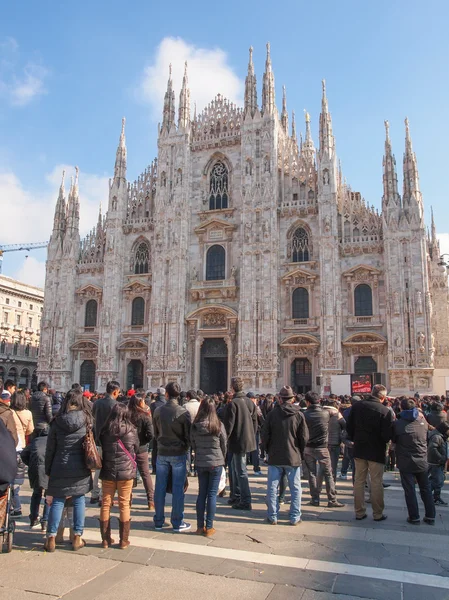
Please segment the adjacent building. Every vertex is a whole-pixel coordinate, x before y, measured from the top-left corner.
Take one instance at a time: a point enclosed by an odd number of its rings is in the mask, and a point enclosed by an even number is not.
[[[0,333],[0,379],[13,379],[20,387],[30,387],[38,381],[36,373],[39,349],[40,330],[44,299],[44,290],[21,282],[0,274],[0,310],[1,314]]]
[[[173,84],[170,72],[158,136],[158,156],[132,184],[127,180],[125,126],[123,122],[105,216],[100,213],[96,227],[81,241],[79,231],[78,174],[72,183],[67,199],[63,182],[56,205],[52,237],[49,245],[39,373],[55,387],[67,389],[74,380],[101,390],[109,378],[119,379],[124,386],[152,388],[176,379],[184,389],[200,387],[209,392],[227,389],[231,376],[239,373],[248,389],[267,392],[289,383],[296,391],[329,391],[336,376],[351,373],[372,375],[374,380],[385,382],[393,393],[444,392],[449,371],[449,332],[448,287],[445,267],[440,265],[440,252],[433,216],[429,233],[426,228],[416,160],[409,125],[406,119],[402,195],[399,191],[397,169],[387,122],[383,165],[383,194],[380,214],[346,183],[339,165],[326,89],[323,81],[318,147],[311,137],[311,117],[306,113],[304,135],[298,135],[295,114],[288,112],[285,88],[280,113],[276,105],[273,69],[268,45],[260,104],[251,48],[242,108],[218,94],[203,111],[191,117],[187,64],[176,114]]]

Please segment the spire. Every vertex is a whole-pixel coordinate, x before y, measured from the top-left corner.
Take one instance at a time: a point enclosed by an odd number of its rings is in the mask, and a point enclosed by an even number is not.
[[[301,138],[300,154],[306,164],[309,171],[315,168],[315,149],[311,134],[310,118],[310,114],[304,109],[306,129],[305,139],[303,142]]]
[[[244,107],[245,117],[248,113],[252,118],[257,110],[257,86],[256,77],[254,69],[253,58],[253,47],[250,47],[249,52],[248,72],[246,77],[245,84],[245,92]]]
[[[306,130],[306,134],[305,139],[306,143],[312,141],[311,137],[310,120],[310,114],[304,109],[305,116]]]
[[[389,122],[384,120],[385,128],[385,150],[383,160],[383,187],[382,210],[385,214],[386,221],[389,221],[392,216],[393,212],[396,218],[399,218],[399,210],[401,206],[401,202],[398,190],[398,183],[395,157],[392,151],[390,136]]]
[[[71,184],[68,198],[67,207],[67,232],[78,232],[79,230],[80,207],[79,202],[79,190],[78,186],[79,174],[79,169],[76,165],[75,170],[75,178],[71,177]]]
[[[175,94],[173,89],[172,78],[172,66],[170,63],[169,68],[169,78],[167,84],[167,88],[164,99],[164,101],[162,131],[169,132],[175,122]]]
[[[114,179],[126,179],[127,155],[126,143],[125,132],[125,127],[126,119],[122,117],[122,125],[120,137],[119,142],[116,153],[116,158],[114,172]]]
[[[417,209],[420,222],[423,223],[423,207],[421,194],[420,190],[418,170],[416,156],[413,150],[408,118],[406,118],[405,121],[406,136],[405,141],[405,149],[403,163],[403,204],[404,208]]]
[[[179,103],[178,124],[178,128],[183,129],[187,129],[190,123],[190,90],[188,86],[187,65],[187,60],[185,63],[185,67],[182,86],[180,94]]]
[[[328,107],[328,102],[326,92],[326,84],[324,78],[322,81],[322,107],[320,117],[319,130],[320,152],[320,156],[323,156],[326,152],[329,156],[334,151],[334,138],[332,132],[332,122]]]
[[[283,89],[283,97],[282,104],[281,121],[282,125],[285,132],[288,136],[288,129],[289,131],[288,122],[287,102],[286,95],[286,88],[284,84]]]
[[[66,213],[65,181],[65,170],[63,170],[61,183],[60,185],[58,197],[55,209],[53,230],[53,234],[57,232],[62,233],[65,231]]]
[[[270,50],[270,43],[267,43],[267,54],[265,66],[265,71],[263,77],[262,100],[262,111],[264,115],[270,115],[274,114],[275,110],[275,94],[274,75],[272,69]]]
[[[431,240],[432,244],[435,244],[437,240],[436,232],[436,228],[434,218],[433,207],[431,207]]]
[[[292,111],[292,140],[295,142],[297,142],[296,123],[295,120],[295,113],[296,112]]]

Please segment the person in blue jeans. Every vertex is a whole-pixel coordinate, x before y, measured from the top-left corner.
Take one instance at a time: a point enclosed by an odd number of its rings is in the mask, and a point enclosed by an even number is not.
[[[171,522],[174,532],[180,533],[191,530],[191,524],[184,522],[184,500],[185,494],[184,489],[187,472],[187,457],[190,441],[191,416],[187,410],[179,405],[178,401],[181,391],[179,384],[171,381],[165,388],[166,403],[155,410],[154,415],[154,435],[157,442],[156,479],[154,502],[155,506],[154,524],[156,530],[162,530],[165,523],[165,502],[170,475],[172,486],[172,501]]]
[[[291,386],[285,386],[280,390],[279,402],[268,414],[261,431],[262,444],[268,456],[267,510],[267,522],[276,526],[279,516],[279,490],[282,479],[286,474],[291,495],[291,502],[289,514],[290,525],[294,526],[301,523],[301,466],[306,445],[309,437],[307,425],[303,414],[298,407],[293,405],[294,399],[294,394]]]
[[[196,534],[208,537],[214,535],[216,531],[213,525],[216,509],[218,487],[225,462],[227,441],[226,430],[217,415],[214,400],[206,397],[202,400],[197,414],[191,428],[191,446],[195,453],[195,467],[198,474],[199,490],[196,503],[197,523]]]

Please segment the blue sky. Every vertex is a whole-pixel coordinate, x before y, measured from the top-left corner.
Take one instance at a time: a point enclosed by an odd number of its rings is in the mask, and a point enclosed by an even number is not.
[[[178,95],[184,59],[188,59],[193,99],[198,101],[198,110],[219,91],[239,102],[248,61],[248,47],[252,44],[260,92],[267,40],[271,43],[278,107],[281,103],[282,85],[286,85],[289,110],[295,109],[299,128],[303,130],[303,108],[310,112],[315,143],[317,139],[322,77],[326,80],[338,152],[348,183],[378,208],[382,193],[382,158],[384,143],[384,118],[390,121],[392,143],[401,176],[405,116],[409,117],[428,221],[432,204],[439,232],[449,234],[447,160],[449,81],[447,70],[449,54],[449,2],[445,0],[378,0],[371,2],[352,0],[309,2],[296,1],[248,3],[231,0],[221,4],[199,1],[190,4],[176,0],[164,3],[135,0],[127,4],[117,0],[65,2],[24,0],[3,4],[0,27],[0,200],[4,219],[0,244],[48,239],[61,171],[79,164],[83,230],[95,223],[100,199],[105,205],[107,179],[112,173],[122,115],[127,117],[128,175],[132,181],[156,155],[157,125],[170,60],[174,67],[174,81]],[[37,283],[42,282],[44,251],[36,251],[26,260],[22,254],[5,254],[3,273]]]

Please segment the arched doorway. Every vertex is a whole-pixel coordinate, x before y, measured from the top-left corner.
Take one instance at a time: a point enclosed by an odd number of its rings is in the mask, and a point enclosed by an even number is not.
[[[291,386],[296,393],[304,394],[312,389],[312,366],[310,361],[306,358],[296,358],[291,365]]]
[[[223,338],[206,338],[201,347],[200,370],[200,388],[206,393],[210,394],[220,391],[224,392],[227,388],[228,376],[228,348]]]
[[[28,369],[24,368],[21,372],[19,382],[19,386],[24,388],[28,388],[29,387],[30,379],[30,374]]]
[[[363,374],[372,374],[377,372],[377,364],[375,360],[374,360],[372,356],[359,356],[354,363],[354,373],[358,375]]]
[[[143,363],[137,359],[133,359],[128,363],[127,370],[127,389],[135,388],[133,389],[143,388],[143,377],[144,373],[143,368]]]
[[[91,391],[95,391],[95,384],[96,366],[93,360],[84,360],[81,365],[80,374],[80,385],[87,389]]]

